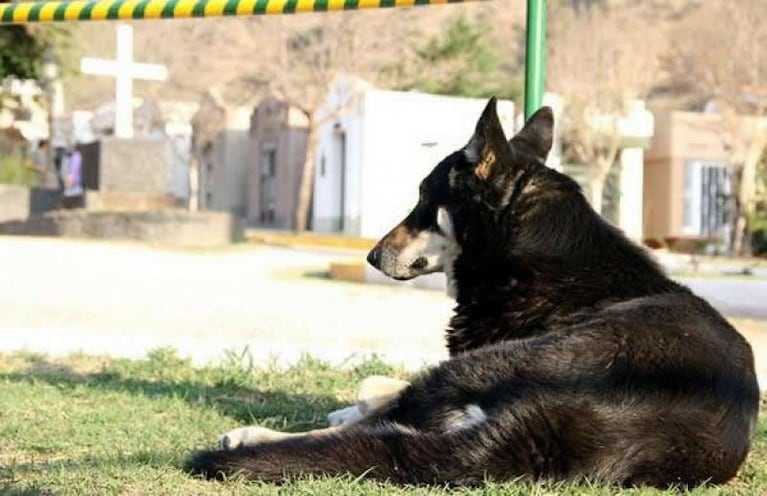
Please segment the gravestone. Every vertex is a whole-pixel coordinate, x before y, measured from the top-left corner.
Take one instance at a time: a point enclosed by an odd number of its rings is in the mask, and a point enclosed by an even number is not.
[[[100,210],[149,210],[180,207],[178,200],[170,193],[166,168],[168,144],[166,138],[133,138],[129,140],[110,137],[105,137],[99,141],[81,146],[83,158],[83,183],[86,208]]]
[[[167,80],[166,66],[133,62],[133,31],[130,25],[118,25],[116,29],[117,41],[117,52],[114,60],[83,58],[81,62],[81,71],[86,74],[115,77],[115,104],[113,128],[113,136],[100,138],[97,142],[82,146],[83,162],[83,186],[86,191],[86,208],[104,209],[140,210],[175,207],[177,203],[170,193],[166,171],[167,167],[169,143],[164,137],[134,137],[133,108],[133,79],[161,81]]]
[[[96,142],[82,146],[83,164],[83,185],[87,190],[104,192],[167,193],[166,162],[166,140],[162,138],[135,138],[128,140],[111,137],[106,137]]]

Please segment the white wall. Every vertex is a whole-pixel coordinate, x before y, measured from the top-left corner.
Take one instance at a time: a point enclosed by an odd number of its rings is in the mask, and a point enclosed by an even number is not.
[[[166,175],[168,191],[175,197],[182,200],[187,200],[189,196],[189,165],[191,158],[191,143],[192,131],[191,124],[183,125],[172,125],[166,124],[166,135],[168,136],[166,150]]]
[[[354,167],[363,170],[361,197],[361,237],[378,238],[390,230],[410,211],[417,201],[419,183],[443,158],[464,146],[472,135],[477,121],[486,104],[487,99],[449,97],[410,92],[372,90],[365,93],[363,122],[362,161]],[[514,115],[513,102],[501,100],[498,105],[499,116],[508,136],[512,134]]]
[[[341,172],[339,150],[337,146],[337,135],[341,130],[346,136],[345,158],[346,162],[345,195],[343,208],[344,216],[344,234],[360,236],[361,171],[360,166],[362,161],[363,143],[366,138],[363,134],[363,108],[361,98],[355,98],[344,110],[338,118],[325,122],[320,128],[315,167],[316,166],[313,214],[313,227],[316,232],[338,232],[339,220],[341,210]],[[325,174],[321,175],[321,163],[324,156],[325,162]],[[332,107],[335,103],[332,94],[328,105]]]
[[[205,193],[211,193],[211,203],[203,206],[207,209],[229,211],[244,217],[246,213],[249,164],[249,142],[248,133],[251,109],[247,107],[235,107],[227,110],[227,120],[226,127],[216,139],[212,155],[213,165],[210,178],[204,171],[202,184],[205,189]],[[205,172],[207,167],[203,165]]]
[[[340,211],[341,181],[336,133],[341,129],[346,135],[345,219],[344,234],[378,239],[404,217],[417,201],[418,184],[444,157],[466,145],[473,133],[478,118],[487,103],[486,99],[451,97],[418,93],[368,89],[361,92],[338,117],[323,124],[320,129],[316,160],[316,171],[313,213],[314,230],[321,232],[338,232]],[[499,115],[508,137],[513,133],[514,107],[511,101],[501,101],[498,105]],[[335,92],[331,92],[325,108],[332,108],[336,103]],[[325,160],[325,175],[321,173],[323,156]]]
[[[191,158],[191,144],[193,131],[191,123],[192,118],[199,109],[199,103],[168,101],[159,101],[157,104],[163,116],[165,134],[168,138],[167,143],[167,166],[166,170],[168,185],[168,191],[178,199],[186,201],[189,196],[189,169]]]

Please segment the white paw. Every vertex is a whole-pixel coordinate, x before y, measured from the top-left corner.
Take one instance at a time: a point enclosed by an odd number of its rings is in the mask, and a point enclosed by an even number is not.
[[[235,449],[241,446],[251,446],[257,444],[274,440],[280,438],[282,433],[266,428],[254,426],[247,426],[232,430],[221,435],[218,439],[218,445],[220,450],[230,450]]]
[[[327,419],[329,425],[333,427],[355,422],[362,418],[362,414],[357,406],[352,406],[334,411],[328,414]]]

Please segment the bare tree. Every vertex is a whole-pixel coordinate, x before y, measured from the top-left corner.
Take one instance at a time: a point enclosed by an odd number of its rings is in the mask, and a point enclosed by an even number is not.
[[[748,219],[756,205],[756,179],[758,163],[767,146],[767,52],[767,24],[764,19],[765,4],[758,1],[711,0],[704,3],[687,17],[673,32],[674,45],[666,61],[672,80],[679,84],[721,115],[719,132],[730,155],[731,174],[734,194],[731,249],[734,254],[743,255],[747,250]]]
[[[566,156],[589,167],[591,179],[591,200],[593,208],[601,213],[605,181],[620,150],[621,142],[619,122],[625,114],[629,100],[645,97],[659,77],[662,34],[663,27],[656,24],[654,29],[648,29],[646,10],[639,6],[629,6],[619,9],[595,8],[577,10],[562,4],[552,7],[548,67],[548,82],[551,89],[561,95],[565,102],[563,120],[561,126]]]
[[[407,12],[383,11],[379,12],[349,12],[330,15],[314,15],[280,20],[272,30],[271,46],[274,51],[269,58],[270,63],[262,65],[256,73],[266,81],[269,93],[298,109],[306,116],[308,125],[307,151],[301,175],[294,220],[294,229],[299,232],[306,229],[312,196],[316,148],[318,140],[318,130],[323,123],[337,118],[354,99],[357,86],[350,84],[337,101],[335,108],[327,108],[323,106],[331,88],[340,78],[351,75],[372,82],[377,80],[387,59],[392,60],[405,51],[403,28],[407,28]]]
[[[382,67],[406,52],[412,41],[419,37],[420,41],[441,32],[444,22],[462,12],[473,18],[482,16],[501,26],[500,33],[507,37],[511,21],[521,22],[524,18],[518,14],[525,0],[499,0],[495,2],[480,2],[432,8],[390,9],[361,12],[306,14],[291,16],[228,17],[212,19],[176,19],[166,22],[129,21],[135,30],[135,59],[142,62],[161,63],[169,67],[170,80],[163,84],[135,81],[135,94],[155,99],[196,100],[210,88],[215,87],[228,105],[250,104],[265,94],[267,76],[280,72],[273,57],[285,50],[274,44],[286,34],[301,32],[312,26],[324,24],[336,27],[344,22],[337,19],[353,19],[354,26],[365,25],[364,38],[357,36],[362,48],[374,46],[382,52],[366,54],[366,61],[375,60]],[[80,56],[111,58],[115,55],[114,23],[76,23],[65,26],[71,31],[70,55],[66,58],[75,62],[67,75],[67,99],[77,108],[87,108],[111,100],[113,93],[111,80],[105,78],[81,77],[78,69]],[[386,41],[391,42],[389,46],[383,46]],[[369,39],[379,37],[379,42]]]
[[[337,118],[354,98],[354,85],[348,85],[348,94],[336,99],[336,108],[328,109],[323,107],[330,90],[339,77],[350,75],[372,82],[380,81],[385,63],[407,56],[408,40],[415,36],[414,22],[409,22],[414,13],[397,9],[372,12],[348,12],[267,18],[211,23],[187,22],[181,29],[168,27],[162,45],[154,55],[173,60],[171,84],[182,92],[190,88],[210,88],[219,96],[220,104],[251,104],[267,94],[276,97],[304,113],[308,123],[308,144],[299,186],[294,222],[294,230],[301,231],[306,228],[312,196],[315,156],[319,127],[328,120]],[[200,133],[214,125],[202,118],[195,126],[195,140],[197,147],[204,146],[206,137]],[[194,163],[189,176],[194,176]]]

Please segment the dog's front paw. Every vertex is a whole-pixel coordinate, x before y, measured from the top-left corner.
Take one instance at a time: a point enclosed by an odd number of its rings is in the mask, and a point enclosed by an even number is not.
[[[279,439],[282,433],[277,432],[267,428],[255,426],[246,426],[232,430],[221,435],[218,439],[218,447],[222,450],[232,450],[244,446],[250,446]]]
[[[328,423],[332,428],[344,424],[350,424],[356,422],[362,418],[362,415],[358,406],[351,406],[342,409],[336,410],[328,414],[327,419]]]

